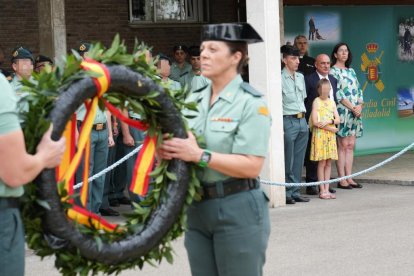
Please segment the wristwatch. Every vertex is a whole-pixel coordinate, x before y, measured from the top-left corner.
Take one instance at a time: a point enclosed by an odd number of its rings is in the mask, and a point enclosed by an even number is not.
[[[198,163],[198,166],[203,168],[207,167],[209,162],[210,162],[211,158],[211,151],[207,150],[204,150],[202,154]]]

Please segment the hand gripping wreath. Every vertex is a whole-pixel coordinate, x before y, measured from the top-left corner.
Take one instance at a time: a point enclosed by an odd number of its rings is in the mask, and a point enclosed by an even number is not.
[[[31,204],[26,205],[24,212],[28,244],[40,256],[55,254],[56,258],[55,264],[63,274],[69,275],[78,273],[86,275],[89,271],[110,273],[137,266],[142,267],[144,262],[160,261],[164,257],[171,262],[171,250],[169,242],[183,233],[185,226],[185,207],[196,197],[195,190],[197,185],[193,168],[183,161],[173,160],[169,162],[163,161],[151,175],[155,179],[153,192],[144,203],[144,207],[136,206],[133,213],[129,215],[125,226],[117,227],[111,231],[105,231],[105,227],[98,227],[106,223],[103,219],[86,213],[87,226],[78,223],[75,215],[75,221],[68,219],[68,214],[77,208],[72,205],[73,200],[65,185],[57,184],[55,170],[44,170],[36,180],[35,192],[28,191]],[[53,125],[52,140],[61,137],[77,108],[91,97],[90,106],[96,101],[102,101],[117,116],[123,117],[109,101],[117,104],[119,108],[125,107],[125,102],[132,102],[146,112],[146,123],[148,128],[147,137],[168,133],[181,138],[187,137],[186,130],[179,108],[178,97],[172,97],[173,93],[162,87],[155,79],[150,77],[154,72],[151,67],[142,63],[142,54],[129,55],[125,53],[125,48],[117,36],[110,49],[104,50],[97,44],[91,54],[101,61],[107,61],[106,65],[93,61],[81,62],[78,58],[68,57],[64,67],[58,68],[55,72],[48,70],[36,76],[37,84],[26,82],[27,91],[37,91],[27,100],[38,104],[46,93],[39,95],[39,90],[48,91],[53,82],[61,85],[57,97],[49,114],[49,118]],[[31,104],[26,120],[25,136],[30,142],[30,130],[31,114],[36,111],[36,104]],[[88,72],[90,63],[104,70],[104,74]],[[72,80],[66,72],[71,69],[76,76]],[[41,227],[34,222],[39,221],[38,214],[42,214]],[[115,64],[114,60],[121,61],[127,65]],[[42,106],[51,106],[47,101]],[[145,99],[138,103],[136,99]],[[129,119],[121,118],[127,123]]]

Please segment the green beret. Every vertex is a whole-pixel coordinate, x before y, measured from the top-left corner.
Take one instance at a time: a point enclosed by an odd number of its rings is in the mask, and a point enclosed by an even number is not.
[[[12,63],[16,60],[21,59],[30,59],[33,63],[34,61],[34,59],[32,54],[29,50],[22,47],[18,47],[13,50],[12,55],[11,61]]]

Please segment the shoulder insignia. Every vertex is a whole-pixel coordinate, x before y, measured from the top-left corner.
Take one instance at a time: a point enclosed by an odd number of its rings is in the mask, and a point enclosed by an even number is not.
[[[204,90],[208,85],[206,85],[196,90],[192,91],[192,93],[198,93]]]
[[[269,116],[269,111],[267,107],[265,106],[260,106],[258,109],[258,114],[266,116]]]
[[[241,87],[243,90],[256,97],[262,97],[263,95],[255,89],[248,83],[247,82],[243,82],[241,85]]]

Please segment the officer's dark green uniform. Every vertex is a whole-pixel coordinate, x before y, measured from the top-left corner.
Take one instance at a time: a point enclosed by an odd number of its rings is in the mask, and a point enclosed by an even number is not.
[[[8,187],[0,178],[0,276],[11,275],[17,276],[24,275],[24,231],[20,216],[19,210],[17,204],[17,198],[21,196],[24,192],[23,187],[13,188]],[[4,76],[0,73],[0,134],[6,134],[20,129],[20,126],[16,109],[16,97],[10,85]]]
[[[211,191],[209,197],[205,192],[204,199],[200,202],[195,202],[188,210],[188,230],[185,237],[185,246],[187,250],[193,276],[261,276],[265,258],[265,253],[270,232],[270,228],[267,197],[259,187],[258,181],[249,179],[235,179],[211,169],[205,167],[199,176],[205,191]],[[198,102],[198,111],[197,116],[189,121],[190,127],[200,136],[204,137],[207,149],[213,152],[233,154],[251,155],[265,157],[267,153],[271,119],[265,102],[261,94],[242,80],[241,76],[237,75],[219,94],[214,104],[210,106],[211,92],[211,85],[199,90],[195,91],[189,96],[188,101]],[[227,25],[231,29],[234,24],[206,25],[209,31],[206,40],[225,40],[220,31],[215,35],[215,28]],[[237,182],[241,184],[250,183],[245,188],[233,193],[225,194],[230,185]],[[230,29],[230,33],[241,36],[238,41],[246,41],[239,30]],[[234,27],[243,28],[245,24],[238,24]],[[195,114],[188,111],[188,114]]]

